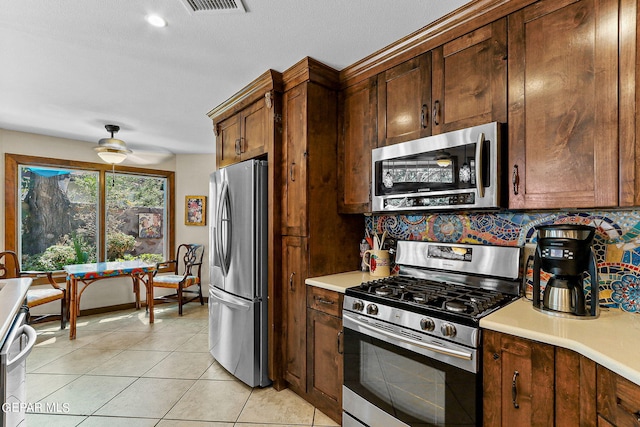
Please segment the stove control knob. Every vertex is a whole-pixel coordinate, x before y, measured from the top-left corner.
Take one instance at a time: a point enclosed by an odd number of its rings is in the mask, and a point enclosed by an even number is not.
[[[367,314],[373,315],[377,315],[378,313],[378,307],[374,304],[369,304],[367,307]]]
[[[420,325],[422,329],[422,330],[429,331],[433,331],[435,328],[435,322],[430,318],[424,318],[420,320]]]
[[[364,303],[360,300],[355,300],[352,305],[352,309],[355,311],[363,311],[364,307]]]
[[[441,332],[443,336],[448,337],[454,337],[456,334],[456,330],[455,326],[449,323],[445,323],[441,325]]]

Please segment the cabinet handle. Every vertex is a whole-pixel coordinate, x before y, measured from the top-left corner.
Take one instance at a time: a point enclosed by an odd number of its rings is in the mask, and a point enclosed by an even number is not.
[[[432,122],[434,126],[438,126],[439,124],[438,117],[440,113],[440,100],[435,100],[432,115]]]
[[[290,166],[290,179],[293,183],[295,180],[295,162],[292,162]]]
[[[329,305],[333,305],[334,303],[334,301],[328,300],[321,297],[320,297],[316,299],[318,303]]]
[[[343,330],[342,330],[338,332],[337,337],[337,344],[338,352],[339,354],[343,354],[344,352],[342,341]]]
[[[627,413],[633,417],[635,417],[636,421],[640,423],[640,410],[635,412],[622,403],[618,397],[617,400],[617,406],[623,411]]]
[[[428,115],[427,110],[428,112],[428,106],[425,104],[423,104],[421,110],[421,125],[423,129],[426,129],[428,126]]]
[[[238,157],[241,153],[241,141],[240,139],[236,139],[235,144],[235,152]]]
[[[290,290],[293,292],[295,291],[293,280],[294,276],[295,276],[295,272],[292,272],[290,276],[289,281]]]
[[[518,195],[519,191],[519,176],[518,165],[514,165],[513,168],[512,179],[513,191],[514,195]]]
[[[519,409],[519,405],[517,402],[517,379],[520,373],[516,370],[514,373],[512,381],[512,401],[514,408]]]

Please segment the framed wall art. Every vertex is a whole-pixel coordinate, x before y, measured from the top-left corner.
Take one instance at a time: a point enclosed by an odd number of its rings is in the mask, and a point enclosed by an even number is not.
[[[206,196],[200,196],[190,195],[185,197],[185,225],[205,226],[206,222]]]
[[[139,227],[138,234],[140,238],[149,238],[156,239],[162,237],[162,215],[155,213],[138,213],[138,221]]]

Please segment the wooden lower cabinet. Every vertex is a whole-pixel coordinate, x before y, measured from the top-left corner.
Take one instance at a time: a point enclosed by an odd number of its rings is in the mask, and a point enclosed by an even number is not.
[[[483,346],[483,418],[485,426],[554,426],[554,346],[491,331],[484,331]]]
[[[635,384],[615,373],[601,366],[597,366],[597,400],[598,426],[636,427],[640,426],[640,386]]]
[[[570,350],[492,331],[483,331],[483,421],[485,426],[597,426],[596,405],[596,363]]]
[[[286,320],[284,334],[285,338],[284,373],[284,379],[297,390],[304,391],[306,386],[306,299],[305,295],[306,287],[305,282],[308,268],[305,255],[308,251],[308,238],[285,236],[283,240],[283,276],[282,280],[285,285],[283,292],[285,296],[284,301],[285,316]]]
[[[337,422],[341,421],[343,372],[342,336],[342,320],[341,315],[343,295],[339,293],[319,288],[308,286],[307,293],[307,394],[312,402],[318,409]]]

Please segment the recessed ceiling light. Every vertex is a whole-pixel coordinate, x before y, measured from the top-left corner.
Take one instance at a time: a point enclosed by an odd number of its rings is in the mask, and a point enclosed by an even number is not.
[[[157,15],[148,15],[146,18],[147,22],[153,26],[161,28],[162,27],[166,27],[167,23],[165,19]]]

